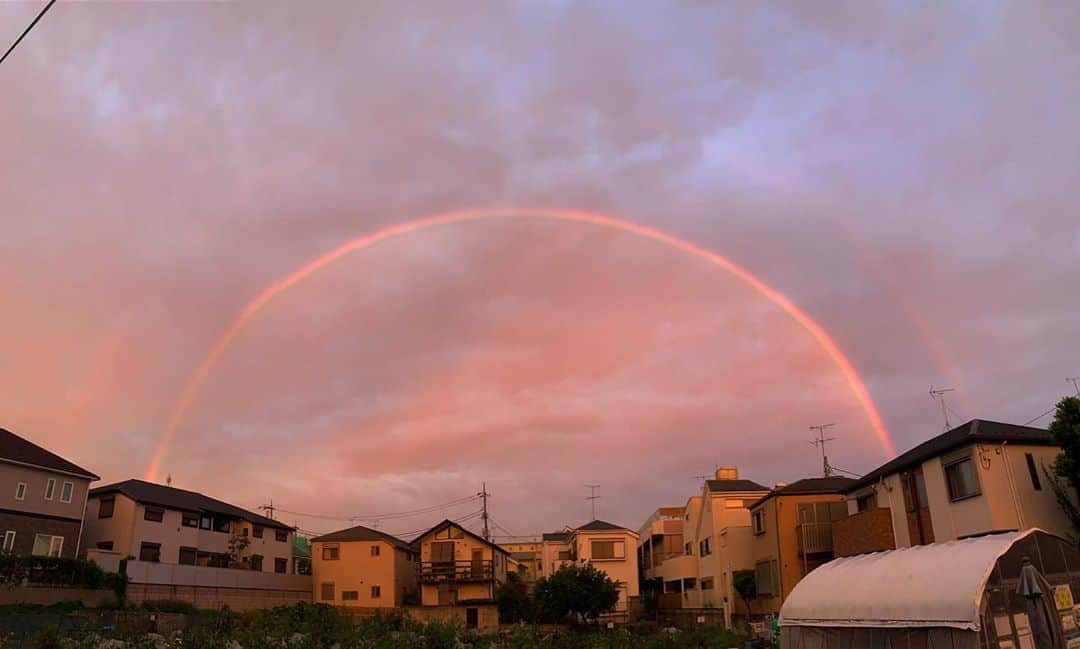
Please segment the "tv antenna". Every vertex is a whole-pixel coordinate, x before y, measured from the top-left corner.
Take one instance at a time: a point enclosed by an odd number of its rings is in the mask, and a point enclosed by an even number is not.
[[[942,388],[936,389],[931,385],[929,392],[932,398],[940,401],[944,420],[944,432],[950,431],[950,423],[948,417],[948,408],[946,403],[945,394],[956,390],[949,388]]]
[[[590,495],[584,499],[591,502],[591,512],[592,518],[590,519],[596,521],[596,501],[601,497],[596,494],[596,490],[600,488],[600,484],[588,484],[583,485],[590,490]]]
[[[1078,397],[1080,397],[1080,375],[1075,377],[1066,377],[1066,382],[1071,382],[1073,385],[1075,390]]]
[[[809,443],[820,448],[822,456],[824,477],[831,477],[832,471],[826,453],[826,442],[837,440],[833,437],[825,438],[825,430],[836,425],[835,423],[820,425],[812,425],[808,427],[812,431],[817,431],[817,436]]]

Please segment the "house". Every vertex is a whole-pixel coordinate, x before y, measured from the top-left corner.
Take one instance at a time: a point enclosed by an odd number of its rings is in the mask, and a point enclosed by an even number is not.
[[[571,528],[565,526],[560,532],[542,533],[541,550],[540,576],[544,577],[549,576],[555,572],[561,567],[572,563],[572,553],[570,544]]]
[[[867,474],[846,489],[849,517],[834,523],[833,533],[836,556],[844,556],[966,538],[988,533],[1039,528],[1064,537],[1073,531],[1058,503],[1046,472],[1060,450],[1047,430],[1023,426],[976,419],[930,439]]]
[[[850,478],[834,476],[799,480],[790,484],[777,484],[773,490],[750,506],[751,520],[751,536],[748,546],[753,567],[757,598],[747,611],[746,604],[736,591],[732,607],[746,614],[779,613],[782,603],[798,582],[813,569],[833,559],[832,522],[847,517],[846,497],[842,492],[856,482]]]
[[[660,576],[660,568],[667,559],[684,555],[684,527],[686,516],[685,507],[674,506],[672,507],[659,507],[638,530],[639,540],[638,553],[639,573],[642,580],[657,580]]]
[[[410,611],[414,616],[429,620],[434,619],[462,623],[468,629],[496,629],[499,621],[494,599],[499,586],[506,581],[510,557],[505,549],[449,520],[444,520],[412,541],[411,545],[420,560],[416,564],[417,581],[420,591],[420,606]]]
[[[508,552],[513,561],[512,565],[523,581],[529,584],[534,583],[542,574],[542,562],[543,543],[535,541],[525,542],[504,543],[500,546]]]
[[[198,566],[241,567],[255,571],[286,574],[291,572],[293,527],[199,493],[135,479],[91,489],[87,506],[84,548],[108,551],[141,561]]]
[[[386,608],[402,606],[416,590],[416,551],[410,544],[391,535],[362,525],[316,537],[311,540],[314,601],[336,606],[366,608]]]
[[[607,575],[618,587],[618,601],[613,610],[616,614],[629,612],[629,602],[639,595],[639,578],[637,558],[638,534],[624,527],[601,520],[594,520],[573,530],[569,539],[573,561],[579,565],[590,564]]]
[[[71,558],[78,554],[87,496],[90,483],[99,479],[95,474],[5,429],[0,428],[0,528],[3,551],[24,555],[42,555]]]

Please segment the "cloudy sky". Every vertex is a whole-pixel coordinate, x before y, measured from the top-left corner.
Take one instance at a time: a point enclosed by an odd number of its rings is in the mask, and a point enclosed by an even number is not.
[[[0,423],[115,481],[143,475],[185,385],[244,305],[283,275],[348,239],[437,212],[500,206],[556,207],[599,212],[658,229],[728,257],[780,291],[827,329],[861,373],[900,451],[941,431],[943,421],[929,386],[948,386],[953,423],[975,417],[1023,423],[1046,411],[1080,372],[1080,215],[1075,192],[1080,164],[1080,4],[1050,2],[869,3],[858,0],[817,12],[802,3],[320,3],[58,3],[0,69]],[[843,375],[808,332],[746,283],[701,258],[624,231],[523,217],[427,228],[350,254],[278,295],[248,321],[210,370],[184,411],[158,476],[251,508],[272,500],[287,511],[344,518],[416,509],[470,496],[487,480],[494,520],[516,535],[587,521],[586,483],[600,484],[599,516],[636,528],[656,506],[682,503],[717,464],[765,484],[814,475],[821,467],[807,426],[833,422],[832,463],[865,473],[887,458]],[[34,17],[42,3],[0,3],[0,42],[5,48]],[[454,508],[380,524],[402,534],[477,508],[468,501]],[[328,531],[348,523],[285,513],[305,530]]]

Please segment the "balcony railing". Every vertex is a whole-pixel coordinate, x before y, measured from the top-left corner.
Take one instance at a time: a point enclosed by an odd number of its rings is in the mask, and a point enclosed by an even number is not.
[[[838,557],[850,556],[864,553],[895,549],[890,508],[871,508],[833,523],[834,546],[834,554]]]
[[[798,550],[800,554],[821,554],[833,552],[832,523],[802,523],[797,526],[798,542]]]
[[[418,562],[417,567],[419,581],[423,583],[485,581],[490,581],[494,575],[494,569],[492,560],[468,560],[466,561],[452,561]]]

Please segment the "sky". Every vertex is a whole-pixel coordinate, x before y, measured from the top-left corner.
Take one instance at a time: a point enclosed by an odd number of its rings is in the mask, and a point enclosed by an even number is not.
[[[727,257],[776,289],[827,330],[864,380],[900,452],[942,431],[944,418],[929,388],[946,387],[952,425],[975,417],[1023,424],[1047,411],[1080,372],[1080,216],[1075,192],[1080,164],[1080,4],[1051,2],[852,2],[810,7],[806,3],[646,2],[182,3],[60,2],[0,68],[0,424],[113,481],[142,477],[178,400],[210,350],[253,298],[299,266],[350,239],[439,212],[511,206],[592,211],[656,229]],[[185,407],[156,477],[251,509],[273,501],[280,517],[310,533],[341,529],[355,517],[381,516],[380,529],[407,536],[445,517],[465,518],[479,508],[474,500],[408,518],[385,515],[467,499],[486,484],[499,534],[530,535],[590,520],[587,484],[600,484],[597,516],[635,529],[659,506],[683,504],[719,464],[766,485],[818,475],[822,464],[808,426],[831,423],[830,462],[858,474],[889,459],[838,367],[805,328],[741,279],[693,254],[616,229],[524,217],[428,227],[348,254],[272,298],[231,340]],[[5,48],[37,14],[43,2],[0,3],[0,42]]]

